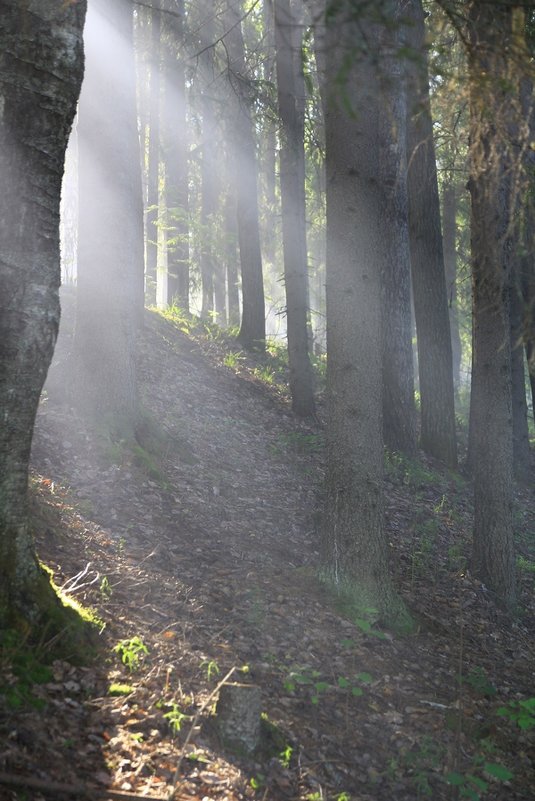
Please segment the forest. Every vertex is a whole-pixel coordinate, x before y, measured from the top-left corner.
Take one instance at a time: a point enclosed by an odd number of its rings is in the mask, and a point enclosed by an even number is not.
[[[535,785],[535,3],[507,0],[0,0],[0,532],[0,801],[151,799],[207,801],[533,801]]]

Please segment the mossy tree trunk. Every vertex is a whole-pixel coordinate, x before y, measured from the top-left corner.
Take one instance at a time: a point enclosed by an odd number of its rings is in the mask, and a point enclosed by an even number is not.
[[[59,251],[59,207],[65,152],[78,98],[83,72],[82,32],[86,7],[85,2],[70,4],[40,0],[20,4],[19,0],[3,0],[0,15],[0,173],[2,180],[0,199],[0,420],[0,629],[14,625],[26,631],[37,625],[41,629],[58,612],[58,602],[36,560],[28,516],[27,486],[31,441],[39,397],[53,353],[59,325],[60,256]]]

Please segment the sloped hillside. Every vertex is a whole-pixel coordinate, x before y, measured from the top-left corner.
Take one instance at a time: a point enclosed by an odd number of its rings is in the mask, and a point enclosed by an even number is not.
[[[272,382],[266,366],[238,353],[223,336],[148,312],[138,351],[143,404],[149,414],[143,446],[111,441],[103,432],[89,430],[61,396],[66,379],[62,368],[69,345],[68,304],[54,372],[40,410],[33,454],[32,502],[40,557],[53,569],[57,583],[82,604],[95,608],[104,625],[96,662],[79,668],[57,660],[48,672],[14,669],[19,643],[5,649],[0,694],[0,771],[40,785],[17,790],[13,784],[0,785],[0,798],[46,798],[167,797],[175,777],[180,780],[176,798],[205,799],[407,801],[420,798],[449,799],[457,795],[500,801],[533,799],[535,747],[533,729],[518,726],[518,712],[530,723],[529,707],[517,705],[533,695],[534,636],[535,505],[527,493],[517,501],[523,610],[514,622],[504,619],[467,569],[471,487],[461,478],[430,465],[387,454],[387,520],[395,579],[419,625],[416,635],[404,639],[376,627],[371,611],[341,609],[315,578],[320,554],[315,524],[321,503],[323,440],[321,421],[308,425],[293,418],[285,393]],[[224,749],[212,713],[219,682],[234,668],[233,679],[260,687],[266,734],[262,749],[249,756]],[[54,783],[78,788],[64,794]]]

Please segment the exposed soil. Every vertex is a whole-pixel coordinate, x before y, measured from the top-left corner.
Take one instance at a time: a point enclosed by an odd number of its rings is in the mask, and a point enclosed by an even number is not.
[[[155,313],[149,313],[138,351],[143,404],[166,434],[159,442],[148,425],[146,449],[136,449],[88,429],[72,408],[58,400],[63,375],[57,367],[39,413],[33,453],[32,501],[39,554],[74,598],[96,609],[106,626],[100,637],[100,655],[95,665],[78,667],[59,661],[17,709],[0,691],[0,771],[41,780],[166,798],[178,768],[179,798],[236,800],[350,799],[354,801],[412,801],[419,798],[454,799],[459,791],[445,780],[457,781],[466,797],[503,801],[535,799],[535,735],[496,710],[534,695],[535,618],[534,614],[535,498],[526,490],[517,497],[517,530],[523,569],[519,570],[521,613],[512,621],[496,610],[489,592],[466,570],[471,524],[471,488],[463,479],[423,460],[413,463],[391,456],[387,460],[387,522],[396,584],[418,623],[418,633],[404,638],[376,628],[370,615],[341,610],[314,577],[319,555],[314,519],[321,492],[324,454],[321,422],[304,425],[292,415],[285,393],[256,379],[251,358],[224,359],[229,346],[206,335],[190,336]],[[254,756],[237,755],[222,746],[213,719],[213,690],[233,666],[235,679],[260,686],[263,710],[273,723],[269,744]],[[70,795],[0,786],[0,799],[82,798],[79,790]],[[130,638],[139,638],[147,649],[130,671],[113,647]],[[68,312],[56,354],[60,364],[69,345]],[[109,695],[111,683],[130,685],[123,696]],[[17,682],[4,660],[2,685]]]

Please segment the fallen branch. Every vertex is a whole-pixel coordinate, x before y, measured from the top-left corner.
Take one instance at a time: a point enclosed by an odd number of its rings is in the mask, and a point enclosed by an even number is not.
[[[35,789],[47,795],[53,795],[60,794],[74,796],[81,798],[96,800],[112,799],[116,801],[162,801],[162,798],[143,794],[114,790],[87,785],[68,785],[47,780],[34,778],[11,774],[0,773],[0,785],[3,785]]]

